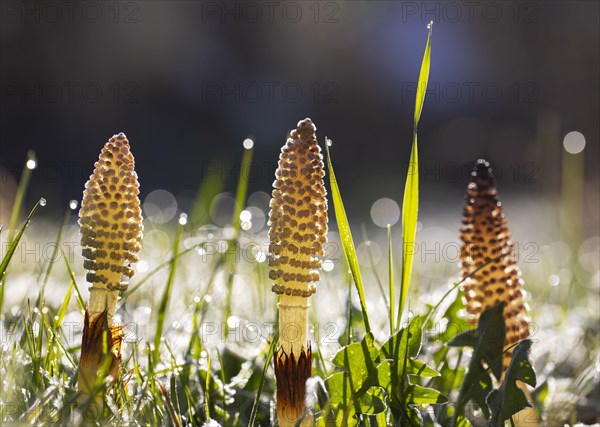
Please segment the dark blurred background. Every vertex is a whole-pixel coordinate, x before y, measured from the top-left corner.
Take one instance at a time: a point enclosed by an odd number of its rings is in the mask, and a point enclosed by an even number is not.
[[[123,130],[130,140],[142,186],[142,198],[155,189],[165,189],[180,199],[179,209],[185,211],[198,188],[208,175],[220,173],[226,190],[234,191],[245,137],[255,139],[254,166],[249,190],[270,192],[275,161],[288,133],[302,117],[313,118],[321,143],[326,135],[333,140],[332,154],[344,198],[353,218],[368,218],[373,201],[385,197],[401,202],[411,141],[415,89],[427,34],[427,22],[434,21],[429,88],[419,129],[422,210],[432,209],[457,216],[468,177],[468,163],[485,156],[496,165],[502,192],[532,199],[557,200],[565,189],[565,156],[582,156],[585,227],[598,234],[599,45],[599,1],[481,2],[340,1],[256,2],[226,1],[110,1],[1,1],[0,81],[0,121],[2,212],[9,208],[12,176],[19,177],[29,149],[35,150],[37,161],[27,205],[44,196],[48,201],[48,212],[63,211],[70,199],[78,199],[105,140]]]

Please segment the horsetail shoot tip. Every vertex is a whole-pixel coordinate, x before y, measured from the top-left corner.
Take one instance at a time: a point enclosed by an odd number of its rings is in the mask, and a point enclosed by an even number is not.
[[[322,265],[323,247],[327,240],[327,208],[326,191],[323,179],[325,174],[322,154],[315,135],[316,127],[308,117],[300,121],[281,151],[270,203],[269,225],[270,279],[274,281],[272,291],[279,295],[279,345],[274,358],[275,371],[277,383],[277,413],[280,426],[293,426],[303,414],[307,378],[311,377],[311,346],[307,337],[309,297],[316,292],[316,284],[320,278],[319,271]],[[302,425],[311,423],[307,418]]]
[[[122,338],[122,327],[113,325],[113,321],[119,292],[128,289],[128,280],[134,273],[132,266],[138,259],[136,254],[139,252],[143,226],[140,206],[138,177],[134,169],[134,161],[127,138],[122,132],[111,138],[103,147],[93,173],[85,186],[82,204],[79,212],[80,220],[82,254],[84,258],[84,266],[88,271],[86,278],[91,285],[89,289],[90,295],[86,309],[79,374],[79,388],[89,393],[102,364],[103,334],[107,330],[107,343],[112,355],[112,361],[109,373],[115,378],[118,371],[120,356],[120,345]]]
[[[515,258],[514,247],[500,201],[498,199],[495,180],[491,166],[486,160],[481,159],[476,162],[467,190],[461,230],[461,263],[466,309],[471,316],[471,320],[475,323],[484,311],[503,302],[505,306],[503,312],[506,326],[505,351],[503,357],[503,370],[507,370],[513,351],[506,349],[521,340],[529,336],[529,320],[527,316],[528,307],[524,302],[523,280]],[[480,270],[473,274],[479,268]]]

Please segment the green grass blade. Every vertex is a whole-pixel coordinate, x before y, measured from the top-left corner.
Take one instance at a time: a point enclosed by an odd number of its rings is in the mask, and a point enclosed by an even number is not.
[[[52,254],[45,272],[41,287],[38,298],[38,305],[45,300],[44,299],[45,289],[53,266],[58,257],[59,247],[65,229],[68,224],[69,219],[74,209],[69,207],[66,212],[64,217],[63,222],[57,233],[55,243]]]
[[[78,287],[76,282],[74,273],[71,267],[68,259],[61,247],[61,254],[64,260],[65,260],[65,264],[70,278],[74,288],[76,292],[78,304],[81,310],[85,312],[86,306],[86,305],[81,293]]]
[[[30,212],[25,222],[19,231],[16,236],[12,241],[9,238],[10,244],[7,251],[0,264],[0,313],[2,312],[5,288],[6,284],[5,281],[6,271],[26,228],[29,224],[33,216],[37,210],[39,206],[44,206],[46,202],[42,197],[36,204]]]
[[[398,316],[397,327],[399,327],[410,285],[415,248],[416,232],[418,213],[418,196],[419,192],[418,171],[418,153],[417,138],[415,133],[411,154],[404,195],[402,214],[402,240],[403,244],[402,259],[402,271],[400,295],[400,302],[398,310]]]
[[[266,379],[267,372],[270,365],[270,363],[275,351],[276,345],[278,341],[278,331],[276,331],[270,345],[265,362],[259,384],[253,404],[251,414],[249,421],[249,427],[254,427],[256,420],[260,398]]]
[[[13,206],[9,223],[9,226],[7,242],[12,242],[15,235],[20,212],[29,184],[32,171],[35,169],[36,165],[35,154],[33,150],[28,151],[27,160],[20,179],[17,189]]]
[[[414,125],[415,133],[417,129],[423,106],[428,82],[430,68],[431,44],[432,22],[428,26],[428,36],[420,71],[417,89],[415,105]]]
[[[66,314],[71,298],[74,286],[74,280],[71,280],[66,294],[63,300],[63,302],[57,314],[57,318],[54,323],[54,328],[59,328],[62,324],[62,322]]]
[[[355,247],[352,236],[339,188],[337,184],[329,150],[329,146],[330,140],[326,139],[327,162],[329,173],[329,178],[331,190],[331,195],[334,207],[336,220],[338,227],[344,253],[352,274],[359,297],[365,328],[367,333],[371,333],[371,329],[367,311],[366,302],[362,278]]]
[[[227,291],[223,316],[225,324],[231,315],[232,293],[233,281],[236,270],[236,258],[235,254],[237,250],[238,239],[241,225],[240,215],[246,202],[247,198],[248,185],[251,163],[253,155],[253,146],[244,150],[242,161],[240,167],[240,174],[236,192],[235,204],[233,213],[232,224],[234,232],[232,238],[229,243],[229,249],[227,252],[227,278],[226,287]],[[229,328],[226,328],[226,338],[229,334]]]
[[[173,246],[173,256],[170,267],[168,278],[158,311],[158,317],[154,340],[154,350],[152,356],[155,365],[160,360],[160,346],[162,334],[172,287],[174,280],[177,261],[177,256],[181,237],[183,229],[183,225],[179,224],[177,228],[176,234]]]
[[[376,267],[371,248],[372,246],[369,239],[367,233],[366,228],[363,223],[361,226],[363,233],[363,241],[370,244],[366,244],[367,252],[367,257],[369,262],[369,266],[371,270],[380,291],[385,304],[389,312],[390,302],[386,293],[384,290],[383,285]]]
[[[432,25],[430,22],[426,46],[420,71],[416,97],[414,123],[413,141],[403,200],[402,215],[402,239],[403,243],[402,268],[400,298],[398,310],[397,329],[400,324],[409,289],[412,271],[416,240],[416,232],[419,204],[418,200],[419,194],[419,180],[417,130],[419,121],[425,98],[430,67],[431,43],[431,37]]]
[[[241,225],[240,214],[244,207],[247,198],[248,184],[250,172],[250,168],[253,155],[253,147],[244,150],[244,152],[240,168],[240,174],[236,192],[236,197],[233,215],[234,238],[237,238]]]
[[[390,330],[390,334],[394,334],[394,322],[395,316],[394,312],[395,290],[394,278],[393,265],[392,237],[391,236],[391,227],[388,223],[388,241],[389,275],[389,299],[391,302],[389,305],[389,316]]]
[[[222,192],[224,186],[223,173],[219,170],[214,171],[212,168],[213,165],[222,165],[225,163],[224,159],[214,158],[209,164],[198,191],[188,219],[188,223],[190,227],[200,226],[206,223],[210,216],[210,205],[212,201],[218,194]]]
[[[208,354],[207,359],[206,377],[205,388],[205,411],[207,420],[211,420],[210,409],[210,385],[211,363],[211,358],[210,354]]]

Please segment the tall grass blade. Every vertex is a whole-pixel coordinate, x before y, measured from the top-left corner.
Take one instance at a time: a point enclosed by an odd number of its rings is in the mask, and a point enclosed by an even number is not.
[[[160,347],[163,329],[173,283],[174,282],[177,260],[177,256],[181,237],[183,229],[183,225],[179,224],[177,228],[175,239],[173,245],[173,257],[171,262],[166,286],[165,287],[158,311],[158,316],[154,340],[154,348],[152,358],[155,364],[160,360]]]
[[[38,297],[37,305],[38,307],[44,300],[45,290],[53,265],[57,261],[61,242],[63,233],[67,225],[73,210],[69,207],[66,212],[64,217],[63,222],[57,233],[56,239],[51,257],[48,262],[48,265],[46,269]]]
[[[81,293],[78,287],[76,282],[74,273],[71,267],[68,259],[61,247],[61,252],[62,256],[65,261],[66,267],[68,271],[70,279],[76,292],[78,304],[81,310],[85,312],[86,306],[86,305]]]
[[[0,264],[0,313],[2,313],[3,304],[5,288],[6,284],[5,281],[6,271],[9,264],[13,256],[26,228],[29,224],[33,216],[37,210],[39,206],[44,206],[46,202],[42,197],[36,204],[30,212],[25,222],[19,231],[16,236],[12,241],[9,239],[10,243],[6,253],[2,260]]]
[[[31,174],[36,167],[35,152],[29,149],[27,156],[27,160],[20,179],[17,189],[13,206],[9,223],[7,242],[12,242],[15,235],[21,208],[29,185]]]
[[[258,408],[263,387],[266,380],[267,372],[274,354],[275,349],[278,341],[278,331],[276,331],[271,342],[267,355],[261,376],[259,384],[253,404],[251,414],[249,421],[249,427],[254,427],[256,421],[256,417],[258,412]]]
[[[246,202],[247,196],[248,186],[250,171],[250,167],[253,155],[253,147],[246,150],[245,148],[240,167],[240,174],[236,192],[235,205],[233,215],[234,238],[237,238],[240,228],[241,223],[240,214]]]
[[[389,273],[389,299],[391,303],[389,305],[389,312],[390,334],[393,334],[395,329],[394,325],[395,313],[394,307],[395,295],[394,270],[393,272],[393,257],[392,244],[391,231],[391,227],[388,223],[387,229],[388,233],[388,251]]]
[[[413,143],[410,158],[404,194],[402,212],[402,239],[403,243],[401,287],[397,323],[399,328],[408,293],[411,279],[416,240],[416,232],[418,213],[419,181],[417,131],[425,97],[430,68],[431,36],[432,25],[430,22],[426,46],[421,67],[417,89],[414,120]]]
[[[239,235],[241,224],[240,214],[246,202],[248,188],[249,174],[253,153],[253,147],[245,149],[240,166],[240,174],[236,191],[236,196],[232,222],[234,233],[229,245],[230,250],[227,253],[227,265],[228,269],[227,282],[227,290],[224,314],[225,323],[231,314],[231,301],[233,282],[236,268],[235,263],[236,259],[235,254],[237,250],[237,242]],[[229,336],[229,327],[226,330],[226,336]]]
[[[329,150],[330,140],[326,139],[327,163],[328,165],[331,194],[334,206],[336,221],[338,226],[344,254],[351,271],[359,297],[365,328],[367,333],[371,333],[371,328],[368,316],[363,283],[357,256],[350,228],[341,196],[337,183],[333,167]]]
[[[210,216],[210,205],[213,199],[223,190],[224,184],[223,175],[220,170],[213,170],[212,166],[217,165],[221,165],[225,163],[223,159],[217,158],[210,162],[198,191],[189,216],[188,223],[190,227],[199,226],[205,224]]]

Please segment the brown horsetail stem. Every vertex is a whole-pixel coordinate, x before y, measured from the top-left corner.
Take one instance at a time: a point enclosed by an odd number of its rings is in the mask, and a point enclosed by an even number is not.
[[[466,204],[463,214],[462,226],[460,231],[463,244],[461,248],[461,258],[462,278],[466,278],[463,284],[467,312],[471,315],[471,321],[476,322],[482,312],[502,302],[505,302],[504,315],[506,328],[505,349],[529,336],[529,320],[527,316],[528,307],[524,302],[523,280],[515,258],[514,247],[497,193],[492,169],[487,161],[481,159],[476,162],[466,194]],[[512,349],[504,352],[503,363],[505,372],[512,358]],[[472,273],[479,268],[478,272]]]
[[[80,220],[82,253],[84,258],[84,266],[88,271],[86,278],[90,285],[90,297],[86,308],[79,376],[79,386],[83,391],[90,392],[102,363],[103,333],[107,332],[107,344],[113,356],[109,374],[116,378],[120,359],[120,346],[122,339],[122,326],[112,326],[119,292],[128,289],[128,279],[134,274],[131,264],[136,263],[142,237],[142,220],[139,197],[139,185],[128,140],[122,132],[111,138],[103,147],[93,173],[86,184],[79,214]]]
[[[277,387],[277,413],[280,426],[293,426],[302,415],[304,410],[306,380],[311,376],[311,347],[307,338],[309,298],[316,290],[316,283],[320,280],[319,271],[322,265],[320,259],[324,254],[323,246],[327,239],[327,194],[323,179],[325,174],[322,154],[316,138],[316,128],[311,119],[307,118],[298,123],[281,151],[270,206],[269,222],[270,254],[269,264],[272,268],[268,276],[275,282],[271,290],[279,295],[279,345],[274,358]],[[303,424],[311,425],[311,421],[307,418]]]

